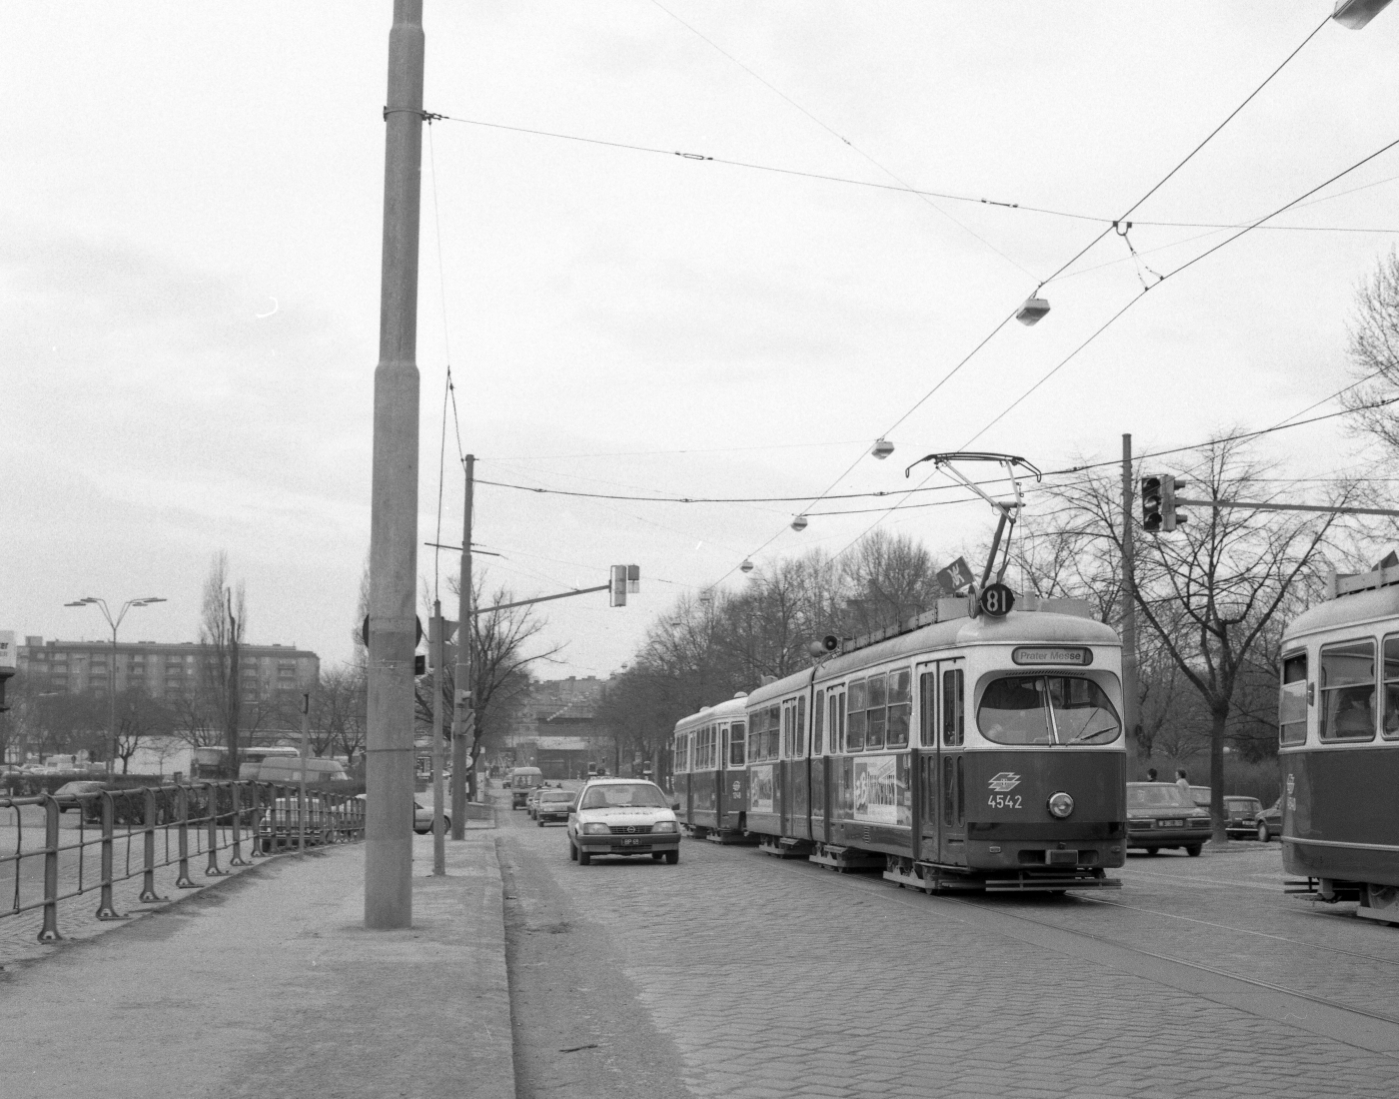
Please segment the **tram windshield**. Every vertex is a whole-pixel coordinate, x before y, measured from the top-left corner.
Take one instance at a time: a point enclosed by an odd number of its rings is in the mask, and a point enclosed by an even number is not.
[[[1019,745],[1042,744],[1046,745],[1101,744],[1112,742],[1120,735],[1121,722],[1109,699],[1098,684],[1086,678],[1050,675],[1004,676],[992,681],[984,691],[977,713],[978,728],[986,738],[995,743]]]

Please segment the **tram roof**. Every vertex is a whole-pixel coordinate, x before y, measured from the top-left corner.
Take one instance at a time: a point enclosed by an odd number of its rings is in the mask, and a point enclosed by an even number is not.
[[[746,692],[710,707],[705,707],[697,713],[682,717],[675,725],[677,731],[705,725],[711,722],[729,720],[743,717],[748,696]]]
[[[974,618],[965,617],[929,625],[826,660],[814,668],[817,682],[840,678],[850,673],[902,658],[982,645],[1033,644],[1083,644],[1120,646],[1121,642],[1115,631],[1106,624],[1079,616],[1040,611],[1024,612],[1013,611],[1002,619],[984,615]],[[754,690],[747,700],[748,704],[762,703],[787,694],[813,681],[813,668],[808,668]]]
[[[1392,585],[1346,594],[1319,604],[1302,613],[1288,625],[1283,637],[1291,638],[1337,628],[1399,618],[1399,586]]]

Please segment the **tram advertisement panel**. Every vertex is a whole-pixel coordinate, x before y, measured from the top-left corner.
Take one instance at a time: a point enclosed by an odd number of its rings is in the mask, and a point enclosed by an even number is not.
[[[891,825],[910,825],[911,818],[906,757],[885,755],[854,759],[853,790],[853,820],[861,822]]]
[[[750,788],[749,811],[755,813],[774,813],[774,780],[772,764],[754,765],[750,770]]]

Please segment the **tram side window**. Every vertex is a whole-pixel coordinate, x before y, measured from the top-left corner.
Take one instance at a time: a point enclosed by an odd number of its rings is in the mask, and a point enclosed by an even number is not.
[[[905,669],[890,673],[888,680],[888,710],[886,743],[889,748],[900,748],[908,746],[911,705],[911,672]]]
[[[780,725],[781,709],[780,705],[774,705],[767,708],[764,712],[766,717],[762,759],[769,760],[778,758],[778,751],[780,736]]]
[[[1399,739],[1399,634],[1384,638],[1384,715],[1382,725],[1382,734],[1387,739]]]
[[[943,697],[943,738],[945,746],[961,746],[964,741],[965,716],[963,672],[960,668],[943,671],[942,693]]]
[[[1307,655],[1302,653],[1284,655],[1282,669],[1279,714],[1280,741],[1285,745],[1305,743],[1307,727]],[[1386,642],[1387,663],[1389,642]]]
[[[866,680],[851,681],[847,688],[847,718],[845,742],[846,751],[862,751],[865,745],[867,690]]]
[[[936,703],[936,677],[934,673],[925,672],[920,675],[920,741],[923,747],[936,747],[936,727],[935,723]]]
[[[832,754],[845,752],[846,728],[846,712],[844,706],[845,696],[844,692],[833,691],[829,696],[830,719],[829,724],[830,750]]]
[[[795,753],[798,758],[804,758],[806,746],[806,700],[804,695],[798,699],[796,709],[796,722]]]
[[[744,723],[735,723],[730,730],[729,755],[729,763],[731,767],[743,767],[746,761],[745,742],[746,733]]]
[[[813,708],[812,755],[818,757],[823,754],[824,728],[825,691],[817,691]]]
[[[882,749],[885,745],[887,692],[886,677],[883,675],[871,676],[867,681],[866,740],[866,749]]]
[[[1372,740],[1375,736],[1375,644],[1373,640],[1365,639],[1324,646],[1320,654],[1320,735],[1323,741],[1348,740]]]

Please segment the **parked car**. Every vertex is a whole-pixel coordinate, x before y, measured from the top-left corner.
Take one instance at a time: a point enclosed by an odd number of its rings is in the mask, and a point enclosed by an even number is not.
[[[534,818],[539,797],[544,787],[537,787],[529,791],[526,797],[524,807],[529,817]]]
[[[1265,838],[1261,826],[1257,837],[1261,840],[1274,839],[1281,841],[1283,821],[1282,800],[1280,796],[1269,808],[1263,810],[1259,816],[1260,825],[1267,825],[1267,834]]]
[[[1226,834],[1232,838],[1248,838],[1266,842],[1271,834],[1268,824],[1262,819],[1264,811],[1262,804],[1257,798],[1231,795],[1224,798],[1224,807],[1226,815]]]
[[[104,790],[104,782],[89,780],[79,780],[66,783],[58,788],[53,795],[61,813],[71,808],[82,808],[85,802],[97,803],[98,799],[94,796]]]
[[[1171,783],[1127,783],[1128,847],[1145,848],[1149,855],[1155,855],[1162,847],[1184,848],[1189,856],[1199,856],[1203,843],[1211,837],[1211,822],[1208,813],[1201,810],[1183,788]]]
[[[574,792],[562,789],[544,789],[539,792],[533,814],[540,827],[551,821],[566,823],[577,796]]]
[[[570,858],[588,866],[595,857],[650,855],[652,859],[673,865],[679,863],[680,825],[663,791],[653,782],[633,779],[612,778],[589,780],[579,793],[577,805],[568,817],[567,828]]]
[[[425,805],[415,799],[414,804],[414,832],[420,835],[431,834],[433,827],[434,809],[432,804]],[[450,829],[451,825],[450,814],[444,810],[444,829]]]
[[[1210,807],[1211,797],[1211,788],[1208,786],[1190,785],[1190,795],[1192,800],[1195,805],[1206,808]]]

